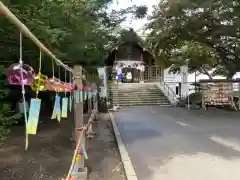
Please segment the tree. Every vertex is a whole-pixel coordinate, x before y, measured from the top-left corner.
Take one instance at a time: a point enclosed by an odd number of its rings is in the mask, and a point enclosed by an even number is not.
[[[81,0],[44,0],[40,1],[28,0],[4,0],[3,3],[5,3],[9,8],[33,33],[44,44],[60,59],[67,64],[80,64],[93,73],[97,66],[103,65],[109,46],[113,45],[117,41],[118,33],[115,29],[121,29],[120,25],[130,13],[135,18],[142,18],[146,12],[147,9],[142,6],[139,7],[135,6],[118,11],[108,12],[108,6],[113,0],[89,0],[85,1]],[[19,30],[7,21],[3,14],[0,18],[1,27],[0,28],[0,64],[18,62],[19,58]],[[37,71],[38,67],[39,49],[29,39],[25,38],[23,40],[23,62],[29,64]],[[10,103],[5,102],[0,104],[0,137],[8,132],[8,126],[15,122],[18,115],[14,114],[10,109]],[[43,55],[42,72],[48,75],[52,75],[52,60],[48,57]],[[0,83],[1,88],[0,97],[1,102],[6,97],[4,86]]]
[[[125,20],[127,14],[131,14],[136,18],[142,18],[147,9],[142,6],[139,7],[135,6],[118,11],[108,12],[108,6],[113,0],[93,0],[89,1],[75,0],[67,1],[63,0],[49,1],[51,0],[37,1],[24,0],[22,1],[14,0],[5,2],[8,6],[33,32],[42,42],[48,46],[50,50],[57,54],[59,58],[63,60],[67,63],[73,64],[78,63],[87,66],[98,66],[103,64],[107,51],[106,46],[113,44],[116,40],[117,34],[114,29],[120,28],[120,23]],[[1,59],[7,60],[17,59],[18,55],[18,42],[19,40],[17,31],[1,16],[0,23],[5,25],[0,27],[0,36],[4,38],[0,41],[0,47],[3,48],[5,53],[1,54]],[[30,41],[25,39],[24,42],[24,61],[30,63],[36,68],[39,64],[32,59],[37,59],[39,51]],[[51,71],[49,64],[45,62],[44,70],[48,68],[49,71]]]
[[[208,47],[203,44],[196,42],[192,42],[186,41],[179,49],[175,49],[171,54],[171,60],[174,64],[171,67],[171,71],[176,73],[180,71],[180,66],[187,62],[188,66],[188,69],[189,73],[199,72],[199,73],[207,75],[211,80],[212,78],[212,74],[208,71],[211,71],[213,68],[218,66],[218,62],[217,64],[219,58],[216,53],[213,49]]]
[[[222,64],[227,69],[228,73],[227,77],[230,78],[240,69],[239,52],[239,35],[240,37],[239,27],[240,3],[236,0],[231,1],[219,0],[211,0],[206,2],[198,0],[172,1],[162,1],[156,6],[152,16],[150,18],[150,23],[148,23],[147,28],[152,32],[149,34],[148,43],[154,49],[154,53],[158,55],[164,53],[171,57],[171,51],[182,46],[184,41],[194,41],[202,44],[208,48],[212,48],[220,58],[218,63]],[[149,38],[153,36],[154,38]]]

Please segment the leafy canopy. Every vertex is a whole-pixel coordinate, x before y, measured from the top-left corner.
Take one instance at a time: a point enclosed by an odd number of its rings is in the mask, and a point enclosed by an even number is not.
[[[45,0],[41,1],[23,0],[5,0],[4,2],[10,9],[43,43],[61,59],[70,64],[81,64],[85,66],[98,66],[103,64],[107,52],[107,48],[116,42],[118,35],[116,29],[121,29],[120,25],[126,18],[128,14],[132,14],[134,18],[142,18],[146,14],[147,8],[144,6],[134,6],[118,11],[112,10],[110,13],[108,7],[112,0],[90,0],[86,1],[80,0]],[[1,15],[0,19],[0,23],[5,25],[0,27],[0,36],[3,37],[0,42],[0,52],[1,62],[17,60],[19,55],[19,33],[14,26],[7,22],[5,18]],[[39,51],[37,47],[29,40],[25,38],[23,43],[24,47],[24,61],[31,64],[36,68],[38,65],[37,59]],[[51,71],[50,60],[49,63],[43,63],[43,69],[46,70]]]
[[[190,46],[192,42],[200,43],[202,47],[210,52],[208,54],[215,54],[220,58],[217,58],[218,63],[228,71],[228,77],[231,78],[234,73],[240,70],[240,63],[239,58],[240,48],[240,43],[239,39],[240,35],[239,27],[240,23],[240,3],[236,0],[229,1],[223,0],[212,0],[208,1],[196,0],[179,0],[173,1],[169,0],[160,1],[155,8],[146,29],[150,30],[148,41],[149,46],[153,49],[155,55],[160,57],[168,62],[172,57],[172,52],[178,49],[182,49],[186,42],[190,43]],[[197,52],[194,52],[194,61],[197,61],[201,64],[205,64],[207,58],[211,67],[216,62],[212,62],[212,57],[205,57],[207,51],[202,51],[203,48],[196,48]],[[190,52],[188,54],[192,52],[192,48],[188,48]],[[171,62],[166,64],[169,65],[174,64]],[[183,58],[187,54],[183,53]]]

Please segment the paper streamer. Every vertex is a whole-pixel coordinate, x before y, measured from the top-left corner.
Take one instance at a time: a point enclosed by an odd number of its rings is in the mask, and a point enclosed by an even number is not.
[[[55,100],[54,108],[53,113],[51,119],[56,119],[57,117],[57,119],[60,123],[61,117],[61,113],[60,100],[60,96],[56,95]]]
[[[82,152],[84,156],[84,157],[87,161],[88,157],[87,152],[86,153],[85,145],[83,144],[81,145],[82,149]]]
[[[56,117],[56,102],[57,96],[56,94],[55,99],[53,111],[51,118],[51,119],[55,119]]]
[[[69,110],[71,113],[72,109],[72,96],[70,94],[69,99]]]
[[[79,92],[79,99],[81,103],[83,100],[83,91],[81,89]]]
[[[41,104],[41,100],[39,99],[33,99],[32,97],[31,101],[29,115],[27,127],[27,132],[28,134],[32,134],[35,135],[37,131],[37,129],[39,118],[40,108]],[[28,142],[27,143],[28,145]]]
[[[75,93],[76,93],[75,99],[76,103],[80,103],[80,93],[78,89]]]
[[[67,118],[68,108],[68,98],[64,97],[66,98],[62,98],[62,112],[61,117],[66,118]]]
[[[57,96],[56,103],[56,111],[57,119],[60,123],[61,117],[61,113],[60,100],[61,100],[60,96]]]
[[[25,144],[25,150],[27,150],[29,145],[29,142],[28,133],[26,133]]]
[[[78,163],[78,166],[81,166],[81,155],[77,155],[76,160],[77,165]]]
[[[87,100],[87,96],[88,94],[85,90],[84,95],[84,100]]]
[[[92,92],[90,90],[88,93],[88,97],[89,99],[92,98]]]
[[[74,168],[73,167],[73,172],[78,172],[79,167],[77,161],[75,161]]]
[[[71,173],[71,177],[74,178],[76,177],[76,173],[78,172],[80,165],[80,156],[78,155],[74,161],[74,165],[73,169]]]

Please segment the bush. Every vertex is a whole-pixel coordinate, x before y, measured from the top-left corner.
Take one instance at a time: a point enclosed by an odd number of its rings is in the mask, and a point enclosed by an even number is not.
[[[189,96],[189,103],[193,106],[201,106],[202,102],[202,96],[201,92],[194,92],[196,93],[191,93]],[[181,99],[179,100],[177,106],[181,107],[185,107],[186,104],[188,104],[188,97],[187,97],[183,99]]]

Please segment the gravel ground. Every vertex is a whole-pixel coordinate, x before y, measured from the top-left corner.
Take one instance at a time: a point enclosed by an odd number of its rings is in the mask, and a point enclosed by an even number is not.
[[[90,180],[125,180],[125,177],[122,164],[120,159],[120,155],[117,147],[116,140],[114,136],[111,122],[108,114],[101,114],[101,121],[94,125],[95,127],[93,128],[96,133],[97,133],[97,137],[93,139],[89,142],[89,147],[88,151],[89,157],[89,163],[93,170],[92,174],[90,176]]]

